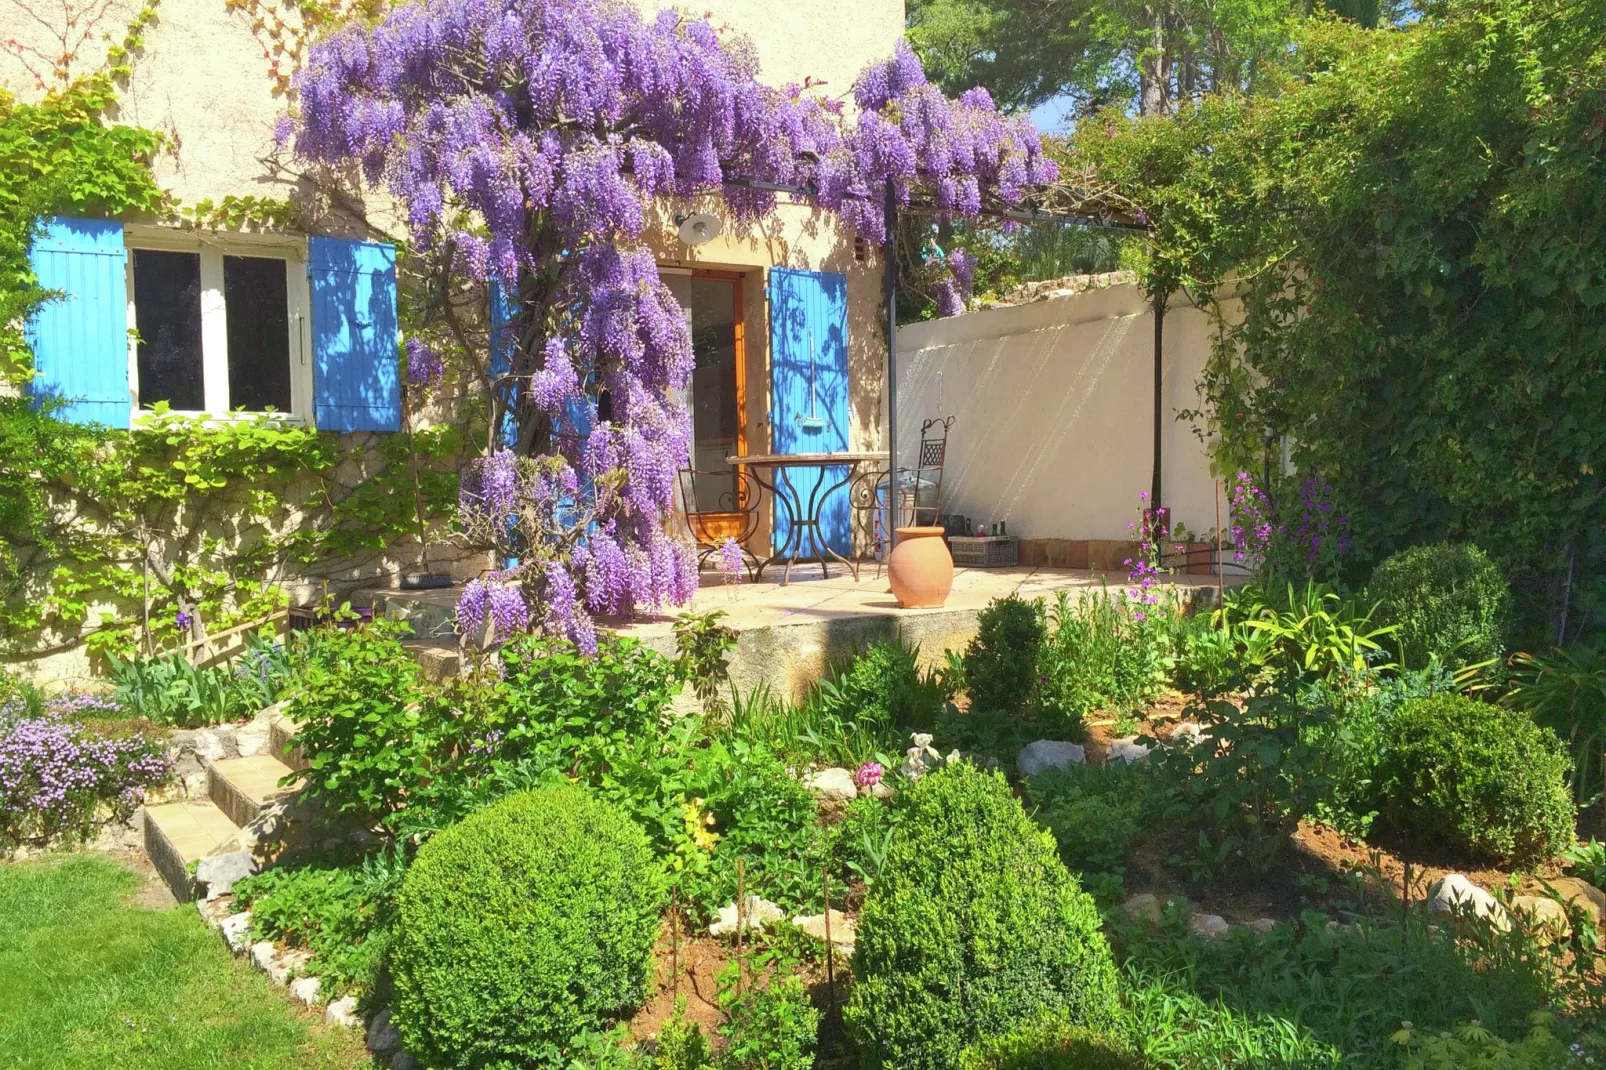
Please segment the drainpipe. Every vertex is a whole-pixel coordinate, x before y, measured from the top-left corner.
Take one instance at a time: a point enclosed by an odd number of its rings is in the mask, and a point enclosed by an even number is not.
[[[887,438],[889,457],[889,501],[891,505],[892,530],[888,532],[888,549],[896,545],[898,517],[897,451],[896,346],[897,321],[896,298],[898,275],[896,244],[897,209],[893,181],[889,176],[885,184],[884,216],[885,234],[884,244],[886,323],[888,355],[887,360],[887,395],[888,399]]]
[[[1153,300],[1154,335],[1153,342],[1153,438],[1152,479],[1150,493],[1150,508],[1155,511],[1162,507],[1163,411],[1163,327],[1168,295],[1162,293]]]

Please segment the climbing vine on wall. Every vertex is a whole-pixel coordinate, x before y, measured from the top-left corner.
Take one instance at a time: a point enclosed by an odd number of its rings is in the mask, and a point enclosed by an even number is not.
[[[1070,149],[1093,157],[1156,218],[1150,285],[1187,287],[1204,303],[1220,297],[1225,282],[1243,306],[1228,316],[1203,384],[1204,413],[1221,435],[1223,461],[1261,471],[1285,441],[1294,469],[1330,484],[1353,529],[1353,574],[1401,546],[1444,538],[1474,541],[1506,566],[1535,637],[1556,640],[1606,622],[1606,364],[1606,62],[1606,7],[1563,0],[1454,0],[1428,6],[1421,20],[1401,30],[1372,30],[1320,19],[1301,28],[1276,96],[1251,102],[1216,101],[1174,118],[1132,119],[1114,114],[1081,124]]]

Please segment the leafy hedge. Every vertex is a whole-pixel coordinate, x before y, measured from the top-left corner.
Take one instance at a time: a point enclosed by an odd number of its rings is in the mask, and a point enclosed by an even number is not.
[[[1551,858],[1570,843],[1575,832],[1572,794],[1566,782],[1571,763],[1553,733],[1536,725],[1527,713],[1501,708],[1451,693],[1404,703],[1396,715],[1392,744],[1383,759],[1376,778],[1377,806],[1383,822],[1411,840],[1414,847],[1444,846],[1482,858],[1532,863]]]
[[[1113,1025],[1117,1011],[1117,977],[1094,904],[1060,862],[1052,838],[1028,817],[1002,776],[957,763],[925,777],[907,789],[898,806],[902,812],[881,876],[868,890],[858,927],[852,966],[856,982],[844,1015],[869,1066],[940,1070],[957,1067],[966,1048],[1050,1016],[1098,1030]]]
[[[1452,667],[1500,660],[1512,622],[1511,591],[1501,571],[1478,546],[1469,544],[1437,543],[1412,547],[1389,556],[1376,568],[1367,586],[1364,601],[1378,605],[1376,614],[1382,623],[1398,625],[1397,641],[1405,664],[1411,668],[1424,668],[1432,658]]]
[[[565,1067],[570,1039],[632,1010],[647,993],[654,944],[665,899],[661,871],[644,833],[617,807],[567,785],[508,797],[434,837],[422,847],[401,888],[392,958],[395,1018],[407,1050],[434,1067]]]

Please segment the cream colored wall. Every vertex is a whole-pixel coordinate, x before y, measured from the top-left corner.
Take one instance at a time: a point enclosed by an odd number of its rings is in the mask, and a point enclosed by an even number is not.
[[[1009,533],[1022,538],[1127,539],[1143,493],[1151,486],[1153,417],[1153,321],[1147,301],[1134,283],[1072,296],[907,326],[898,331],[898,388],[900,455],[911,464],[921,419],[938,414],[954,414],[943,488],[944,512],[965,514],[975,522],[1007,521]],[[1163,398],[1163,503],[1193,531],[1214,527],[1214,483],[1205,446],[1177,411],[1197,407],[1195,387],[1209,354],[1214,329],[1204,312],[1187,305],[1169,310],[1165,318]]]
[[[265,52],[244,15],[227,11],[223,0],[164,0],[157,6],[158,21],[144,32],[145,46],[133,64],[133,75],[121,93],[118,120],[165,132],[170,145],[155,165],[157,180],[185,203],[231,195],[285,198],[293,185],[273,177],[262,161],[273,152],[275,119],[285,108],[284,98],[274,95]],[[26,45],[49,47],[51,32],[26,17],[18,0],[0,0],[0,21]],[[27,100],[38,95],[34,80],[17,57],[0,52],[0,84]],[[142,0],[114,0],[96,29],[118,36],[142,5]],[[105,43],[92,40],[83,50],[78,70],[92,69],[105,55]],[[61,18],[61,6],[36,5],[45,18]]]
[[[847,95],[857,74],[870,63],[891,56],[895,44],[904,31],[904,0],[704,0],[688,4],[666,4],[650,0],[636,0],[636,6],[647,13],[669,5],[697,16],[707,15],[714,26],[749,37],[761,63],[760,78],[770,85],[802,84],[809,79],[824,83],[823,92],[831,96]]]

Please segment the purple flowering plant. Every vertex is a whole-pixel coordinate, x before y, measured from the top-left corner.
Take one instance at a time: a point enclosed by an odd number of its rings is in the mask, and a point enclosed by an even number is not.
[[[76,719],[84,714],[103,715],[113,711],[105,696],[71,694],[43,701],[43,709],[31,710],[20,700],[0,706],[0,848],[69,844],[89,838],[100,825],[126,820],[143,801],[146,789],[165,781],[170,773],[170,763],[162,742],[139,733],[116,735],[98,730]]]
[[[458,622],[465,633],[538,627],[594,652],[594,618],[688,603],[698,583],[694,550],[668,533],[676,473],[689,458],[690,418],[682,400],[693,366],[689,328],[646,243],[655,205],[668,198],[716,198],[739,228],[763,220],[783,196],[761,185],[799,186],[871,244],[884,238],[883,190],[888,182],[900,206],[918,198],[946,217],[975,218],[986,204],[1009,205],[1057,174],[1026,117],[1003,117],[980,88],[951,101],[929,82],[909,46],[863,72],[852,88],[853,113],[811,84],[774,87],[762,83],[751,46],[698,18],[668,10],[644,18],[633,5],[599,0],[430,0],[397,8],[376,24],[351,26],[315,45],[296,81],[298,109],[283,129],[302,163],[360,169],[366,183],[393,196],[406,217],[412,257],[427,284],[419,337],[447,337],[492,399],[486,448],[462,480],[457,521],[465,543],[493,554],[501,571],[464,591]],[[437,350],[419,342],[406,349],[409,384],[438,383]],[[971,275],[969,260],[957,255],[950,264],[955,306]],[[492,293],[488,316],[464,294]]]
[[[1135,585],[1128,592],[1134,620],[1141,622],[1146,618],[1146,607],[1155,606],[1159,601],[1158,587],[1162,573],[1162,543],[1169,535],[1166,507],[1150,508],[1149,495],[1146,490],[1140,494],[1140,519],[1128,523],[1128,529],[1136,534],[1138,543],[1138,554],[1136,558],[1126,558],[1123,563],[1129,568],[1129,582]]]
[[[1270,552],[1273,534],[1271,503],[1266,495],[1246,471],[1239,471],[1232,484],[1230,494],[1230,521],[1229,531],[1233,546],[1233,560],[1252,570],[1258,569]]]

